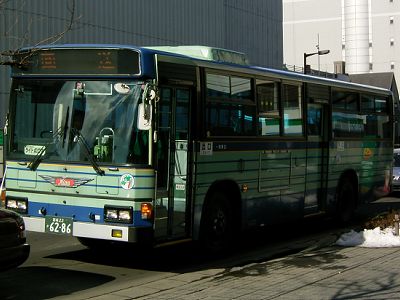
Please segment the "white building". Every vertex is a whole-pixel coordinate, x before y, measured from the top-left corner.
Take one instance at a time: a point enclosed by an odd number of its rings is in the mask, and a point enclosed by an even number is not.
[[[304,53],[313,53],[319,50],[330,50],[329,54],[321,56],[315,55],[307,57],[307,64],[311,65],[312,69],[331,72],[335,72],[334,62],[346,61],[346,73],[355,74],[372,72],[376,73],[387,72],[394,72],[396,78],[400,77],[400,0],[283,0],[284,20],[284,62],[289,65],[304,66]]]

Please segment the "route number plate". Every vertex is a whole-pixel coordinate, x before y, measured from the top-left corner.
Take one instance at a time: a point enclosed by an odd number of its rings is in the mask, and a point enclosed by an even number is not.
[[[46,216],[45,219],[45,232],[63,235],[72,235],[73,223],[73,222],[72,218],[68,218],[55,216]]]

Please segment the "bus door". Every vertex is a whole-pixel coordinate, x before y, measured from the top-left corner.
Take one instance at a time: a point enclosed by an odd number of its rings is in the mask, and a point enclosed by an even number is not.
[[[158,141],[155,148],[157,163],[157,185],[156,200],[155,223],[155,237],[159,239],[168,238],[177,238],[185,236],[187,229],[187,218],[189,209],[187,201],[188,197],[188,152],[189,130],[189,115],[191,92],[190,88],[166,87],[160,88],[160,98],[158,106]]]
[[[319,213],[325,210],[323,199],[325,199],[327,179],[328,149],[328,114],[328,106],[323,104],[318,104],[308,104],[307,109],[307,153],[306,176],[305,190],[304,211],[304,215]]]

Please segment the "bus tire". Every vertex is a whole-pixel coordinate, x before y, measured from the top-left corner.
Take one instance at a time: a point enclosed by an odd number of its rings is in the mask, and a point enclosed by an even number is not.
[[[342,224],[348,223],[353,219],[356,207],[358,193],[357,192],[354,184],[351,179],[346,177],[341,180],[337,188],[336,201],[337,199],[337,208],[336,217],[338,221]]]
[[[210,253],[219,253],[223,250],[227,250],[233,239],[233,217],[232,208],[225,194],[216,190],[209,198],[207,202],[204,210],[201,224],[200,239],[201,242],[206,251]]]

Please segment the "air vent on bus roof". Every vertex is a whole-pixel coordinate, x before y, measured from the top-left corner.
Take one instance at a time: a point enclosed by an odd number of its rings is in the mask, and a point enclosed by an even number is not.
[[[153,46],[151,47],[145,47],[147,48],[172,53],[179,54],[199,59],[230,63],[244,65],[250,65],[247,56],[243,53],[225,49],[205,46]]]

